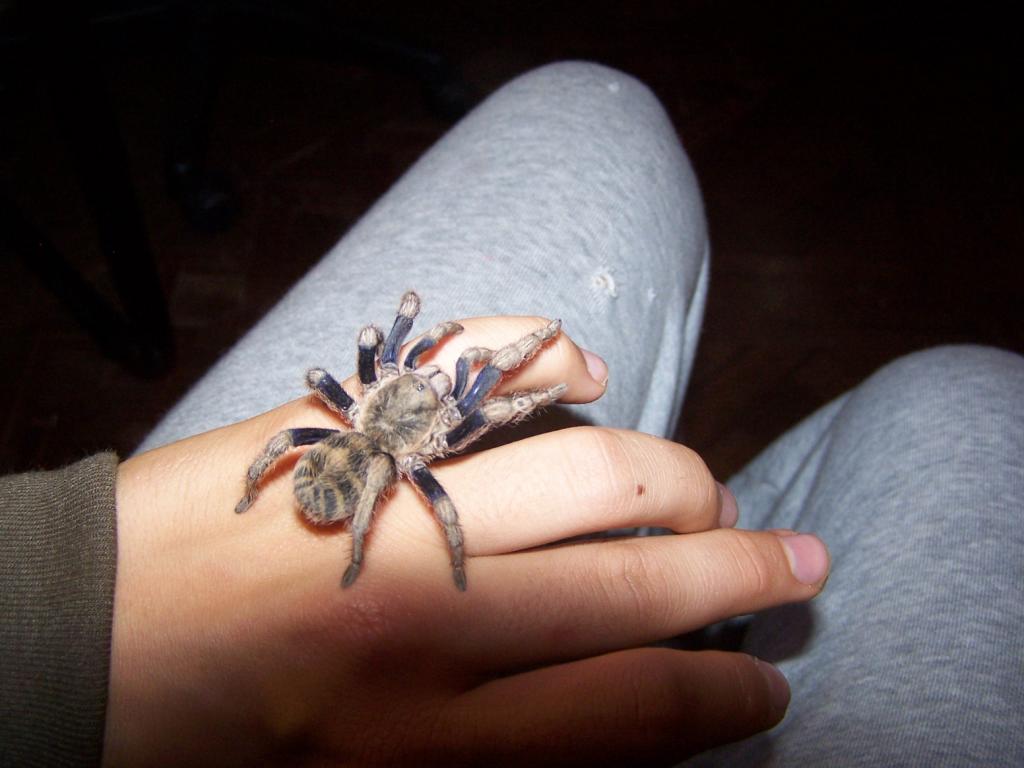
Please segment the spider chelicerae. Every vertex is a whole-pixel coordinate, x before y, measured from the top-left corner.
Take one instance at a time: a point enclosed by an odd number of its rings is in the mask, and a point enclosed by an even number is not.
[[[357,402],[325,369],[312,368],[305,377],[312,393],[351,424],[352,430],[307,427],[287,429],[274,436],[248,469],[244,494],[234,511],[244,513],[256,499],[262,478],[283,454],[301,446],[313,446],[299,459],[294,472],[294,493],[302,512],[312,523],[325,524],[350,520],[352,539],[352,559],[342,579],[342,587],[351,586],[359,575],[364,556],[364,542],[379,498],[402,476],[408,478],[428,501],[445,533],[456,587],[466,590],[463,536],[454,503],[427,467],[431,461],[462,450],[491,428],[517,420],[558,399],[566,391],[566,384],[504,396],[489,396],[504,374],[519,367],[560,331],[559,319],[495,351],[481,347],[466,348],[457,360],[455,382],[436,365],[417,366],[418,358],[445,338],[464,330],[455,322],[440,322],[412,346],[399,366],[399,350],[420,310],[420,298],[412,290],[403,295],[395,322],[385,340],[380,329],[370,324],[359,332],[357,367],[363,397]],[[472,368],[482,365],[471,386],[467,387]]]

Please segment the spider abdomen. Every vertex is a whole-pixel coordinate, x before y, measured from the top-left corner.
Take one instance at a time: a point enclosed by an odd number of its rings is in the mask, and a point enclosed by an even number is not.
[[[294,493],[303,513],[310,521],[319,524],[328,524],[352,517],[363,499],[368,481],[376,487],[390,485],[396,477],[394,461],[387,454],[380,451],[368,437],[358,432],[344,432],[329,436],[307,452],[297,464],[294,474]]]

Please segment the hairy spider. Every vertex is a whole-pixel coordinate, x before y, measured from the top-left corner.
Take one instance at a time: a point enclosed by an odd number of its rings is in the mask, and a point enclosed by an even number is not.
[[[395,322],[385,341],[379,328],[370,324],[359,332],[357,367],[363,397],[357,403],[327,371],[316,367],[308,371],[305,379],[313,394],[350,423],[354,429],[296,428],[285,430],[274,436],[248,469],[244,495],[235,508],[236,513],[246,512],[256,499],[262,477],[284,453],[300,446],[313,446],[299,461],[294,472],[294,493],[302,512],[312,523],[323,524],[351,520],[352,558],[341,584],[348,588],[358,577],[363,560],[363,545],[379,498],[397,481],[399,475],[410,479],[428,501],[445,533],[455,582],[460,591],[466,589],[463,536],[455,507],[448,495],[426,466],[431,461],[463,449],[491,428],[523,418],[538,408],[557,400],[566,390],[565,384],[507,396],[488,397],[504,373],[518,368],[560,332],[559,319],[496,351],[480,347],[466,348],[457,360],[455,383],[435,365],[417,367],[418,358],[445,337],[462,332],[460,324],[442,321],[411,347],[400,369],[397,355],[421,307],[418,295],[411,290],[403,295]],[[467,386],[472,366],[483,364],[468,391]]]

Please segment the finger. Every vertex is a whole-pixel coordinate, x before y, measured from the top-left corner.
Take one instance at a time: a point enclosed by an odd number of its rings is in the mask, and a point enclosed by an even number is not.
[[[770,728],[782,719],[789,700],[789,686],[775,668],[745,655],[720,652],[685,652],[662,649],[636,649],[527,672],[487,683],[456,698],[443,713],[439,726],[455,752],[467,762],[491,765],[652,765],[681,760],[711,747],[738,740]]]
[[[828,554],[823,544],[813,536],[719,529],[697,534],[624,539],[568,545],[527,552],[473,559],[468,566],[470,590],[453,603],[453,610],[466,613],[465,620],[434,627],[438,642],[447,644],[465,663],[489,672],[599,654],[676,636],[730,617],[812,598],[822,589],[828,571]],[[424,559],[418,569],[436,569],[439,582],[442,578],[442,563],[430,564]],[[457,633],[450,632],[453,625],[463,628]]]
[[[608,376],[607,367],[597,354],[579,348],[564,328],[557,336],[547,343],[530,359],[504,377],[495,390],[497,394],[544,388],[563,383],[569,387],[560,400],[569,403],[585,403],[598,399],[605,390]],[[419,357],[418,365],[437,364],[454,378],[455,364],[462,351],[470,347],[484,347],[495,350],[545,326],[550,321],[539,317],[505,316],[462,320],[463,332],[446,339]],[[353,395],[359,391],[358,378],[351,376],[342,385]],[[403,355],[419,340],[417,336],[403,347]]]
[[[496,554],[538,546],[579,535],[620,528],[659,526],[682,532],[702,531],[718,526],[722,515],[722,495],[707,466],[695,452],[677,443],[632,431],[582,427],[547,433],[487,450],[468,458],[434,464],[431,468],[459,511],[469,555]],[[436,538],[425,503],[405,488],[395,496],[395,501],[424,506],[424,513],[409,522],[421,524],[423,537]],[[542,478],[557,478],[556,482],[543,482]]]

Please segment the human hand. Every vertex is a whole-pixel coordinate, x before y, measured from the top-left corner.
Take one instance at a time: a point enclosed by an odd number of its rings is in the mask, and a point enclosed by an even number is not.
[[[790,693],[777,671],[740,653],[678,651],[639,647],[725,618],[815,596],[823,585],[828,559],[818,540],[719,527],[724,508],[716,485],[698,456],[682,446],[638,433],[589,427],[564,430],[430,465],[460,512],[468,556],[469,592],[453,588],[445,543],[426,503],[403,481],[377,512],[362,576],[350,590],[338,587],[349,550],[345,525],[322,530],[306,523],[296,509],[288,476],[295,460],[284,460],[266,477],[260,497],[245,517],[232,514],[248,463],[273,434],[292,426],[338,426],[338,419],[309,397],[246,421],[152,451],[122,463],[117,486],[119,552],[105,758],[106,765],[395,764],[593,764],[672,761],[770,727],[782,718]],[[604,391],[588,374],[583,355],[563,333],[502,386],[505,391],[568,383],[565,401],[588,402]],[[495,318],[466,321],[465,332],[438,349],[433,361],[448,368],[465,345],[498,346],[540,325],[536,318]],[[548,545],[583,533],[642,525],[666,526],[684,535]]]

